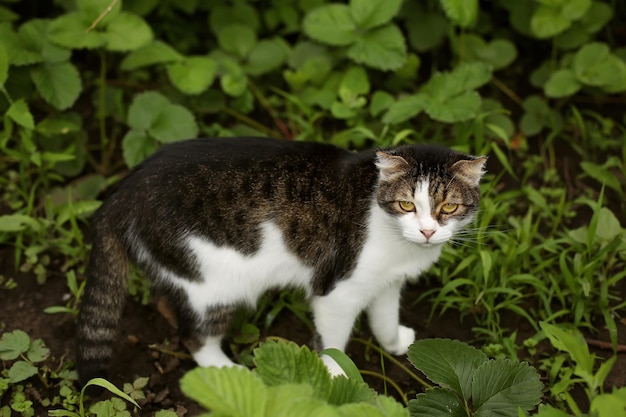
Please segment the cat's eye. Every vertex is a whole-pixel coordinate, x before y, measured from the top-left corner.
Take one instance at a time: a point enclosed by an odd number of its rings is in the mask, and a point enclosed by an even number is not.
[[[446,203],[448,204],[444,204],[441,208],[441,212],[445,214],[450,214],[456,211],[458,207],[458,204],[450,203]]]
[[[399,201],[398,203],[400,207],[403,211],[410,212],[415,210],[415,204],[409,201]]]

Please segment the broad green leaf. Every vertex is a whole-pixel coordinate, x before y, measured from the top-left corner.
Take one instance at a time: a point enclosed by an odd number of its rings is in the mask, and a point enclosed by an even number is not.
[[[486,355],[477,349],[457,340],[441,339],[425,339],[414,342],[409,348],[408,355],[409,361],[431,381],[444,387],[448,387],[460,395],[466,400],[470,398],[472,391],[472,379],[475,370],[488,359]]]
[[[478,14],[478,0],[439,0],[447,16],[454,24],[464,28],[469,28],[475,24]]]
[[[214,368],[216,367],[204,368],[199,367],[186,373],[180,381],[181,390],[188,396],[217,415],[231,416],[262,417],[267,406],[268,398],[267,389],[259,377],[247,369],[236,367]]]
[[[90,25],[103,13],[106,11],[107,13],[99,23],[97,27],[105,26],[119,15],[122,8],[122,2],[120,1],[113,3],[109,0],[76,0],[76,5],[84,18]],[[112,4],[113,6],[111,10],[107,10]]]
[[[160,40],[156,40],[148,44],[129,53],[122,61],[120,67],[123,70],[128,71],[147,66],[163,63],[169,63],[183,60],[185,58],[168,44]]]
[[[353,102],[365,94],[369,93],[370,85],[366,71],[361,67],[357,66],[353,66],[346,71],[343,76],[339,88],[339,98],[351,108],[358,107],[353,105]]]
[[[287,61],[290,67],[296,69],[300,69],[308,60],[324,55],[328,57],[328,52],[326,47],[314,42],[306,41],[301,41],[296,44],[291,51]]]
[[[468,91],[459,95],[441,100],[437,97],[431,100],[426,99],[424,109],[429,116],[435,120],[447,123],[454,123],[475,118],[479,113],[481,105],[481,98],[479,94],[474,91]]]
[[[357,27],[352,17],[349,6],[342,4],[329,4],[320,7],[306,14],[303,23],[303,28],[306,35],[315,40],[328,44],[336,46],[346,46],[355,42],[359,37],[356,31]]]
[[[33,116],[32,115],[27,104],[24,99],[20,99],[13,102],[7,111],[5,115],[19,125],[27,129],[31,129],[31,130],[35,128]]]
[[[281,38],[275,38],[277,39],[266,40],[262,40],[253,47],[248,56],[244,69],[247,73],[256,76],[271,72],[284,64],[289,52],[289,47]]]
[[[10,214],[6,215],[0,215],[0,232],[9,232],[9,233],[21,231],[30,226],[34,230],[39,230],[41,226],[38,220],[29,216],[21,214]],[[4,342],[0,341],[0,359],[7,360],[2,357],[3,348],[2,347]]]
[[[352,17],[354,21],[361,30],[374,28],[390,22],[394,16],[398,13],[402,4],[402,0],[351,0],[349,6]]]
[[[11,367],[8,372],[8,377],[11,383],[15,383],[23,381],[37,374],[38,370],[35,366],[28,363],[24,361],[16,361]]]
[[[132,13],[123,11],[107,25],[105,30],[102,35],[106,41],[106,50],[122,52],[135,50],[150,43],[153,39],[153,33],[151,28],[144,19]]]
[[[591,402],[590,411],[595,415],[599,417],[626,417],[626,401],[616,395],[604,393],[606,394],[599,394],[594,396]]]
[[[30,339],[27,333],[21,330],[13,330],[15,331],[3,333],[2,338],[0,338],[0,360],[13,360],[17,358],[22,354],[28,351],[30,344]]]
[[[33,69],[31,72],[32,79],[42,97],[55,108],[59,110],[63,110],[72,106],[79,96],[82,90],[82,82],[78,71],[72,63],[68,62],[62,62],[58,63],[46,63]]]
[[[306,346],[300,347],[293,343],[265,342],[254,350],[256,371],[266,385],[272,386],[290,383],[298,384],[303,383],[310,384],[314,389],[316,398],[327,399],[331,386],[331,378],[325,365],[316,352],[312,352]]]
[[[182,92],[186,94],[199,94],[206,90],[214,81],[217,68],[217,63],[211,58],[203,56],[194,56],[167,65],[167,71],[171,82]]]
[[[327,399],[328,403],[335,405],[340,405],[358,402],[366,402],[373,403],[376,399],[376,392],[360,378],[361,379],[349,379],[343,376],[339,376],[332,379],[330,394],[329,392]]]
[[[409,417],[409,409],[404,407],[403,405],[392,398],[387,396],[379,395],[376,401],[378,410],[379,408],[385,417]]]
[[[218,43],[223,50],[234,54],[241,58],[245,58],[256,44],[257,40],[256,34],[252,28],[239,24],[232,24],[222,28],[218,34]]]
[[[135,96],[129,108],[128,113],[127,122],[131,128],[141,131],[145,131],[150,128],[160,113],[162,112],[171,104],[167,98],[159,93],[154,91],[148,91]]]
[[[379,116],[382,112],[390,108],[395,102],[393,96],[387,92],[382,90],[378,90],[374,92],[371,98],[369,109],[372,116],[375,117]]]
[[[193,114],[186,108],[180,105],[169,105],[159,114],[148,130],[149,134],[159,141],[165,143],[195,138],[198,134],[198,129]]]
[[[571,417],[569,414],[561,410],[548,405],[540,404],[538,408],[537,414],[532,415],[535,417]]]
[[[34,363],[43,361],[50,355],[50,351],[45,345],[42,339],[34,339],[30,345],[26,355],[30,361]]]
[[[426,390],[424,393],[419,393],[415,399],[409,401],[408,407],[411,417],[468,417],[463,404],[457,396],[452,391],[438,387]]]
[[[361,417],[365,416],[370,417],[385,417],[381,410],[377,409],[374,405],[365,403],[351,403],[340,406],[337,411],[337,415],[343,417]]]
[[[305,384],[285,384],[276,386],[267,387],[267,404],[263,415],[275,417],[290,417],[300,415],[326,417],[332,408],[322,400],[315,398],[312,386]]]
[[[0,5],[0,22],[8,22],[17,20],[21,17],[20,16],[8,8],[4,6]],[[0,417],[2,415],[0,411]]]
[[[507,67],[510,63],[514,61],[517,55],[517,51],[515,45],[510,41],[506,39],[495,39],[488,43],[476,35],[469,34],[465,36],[461,50],[459,52],[466,57],[466,59],[471,61],[476,60],[481,61],[490,65],[495,69],[499,69]]]
[[[68,117],[69,115],[62,114],[60,115],[50,116],[37,123],[36,128],[37,132],[47,137],[53,137],[59,135],[67,135],[78,131],[81,129],[80,125],[74,117]]]
[[[48,35],[51,41],[66,48],[75,49],[94,49],[105,45],[106,40],[101,32],[94,30],[86,32],[91,22],[86,21],[81,13],[77,12],[71,12],[60,16],[51,23],[48,29]]]
[[[248,80],[246,76],[243,72],[233,72],[223,75],[220,79],[220,85],[223,91],[227,94],[234,97],[238,97],[245,93],[247,89],[248,84]]]
[[[541,328],[544,332],[554,347],[559,350],[569,353],[573,361],[577,363],[575,374],[584,377],[588,377],[592,375],[593,369],[594,359],[590,352],[583,335],[576,329],[564,329],[543,321],[539,323]]]
[[[257,33],[260,27],[260,21],[257,10],[251,5],[244,2],[236,2],[232,5],[217,4],[211,7],[211,12],[209,18],[210,26],[214,34],[219,34],[224,27],[233,24],[238,24],[249,27],[256,33]]]
[[[423,111],[426,104],[426,97],[421,94],[414,94],[416,95],[403,96],[390,106],[389,109],[382,118],[383,123],[390,124],[398,124],[406,121]]]
[[[137,407],[140,405],[132,398],[127,394],[122,391],[110,382],[103,378],[93,378],[87,382],[87,383],[83,388],[83,390],[90,386],[98,386],[106,389],[110,392],[123,399],[131,403]],[[122,401],[118,398],[112,398],[112,400],[118,401]]]
[[[527,412],[532,409],[541,401],[543,385],[536,370],[527,363],[516,362],[508,359],[489,360],[475,370],[472,388],[472,399],[476,417],[505,416],[518,417],[518,407]]]
[[[582,86],[578,81],[574,73],[571,69],[561,69],[551,74],[550,77],[544,86],[544,91],[548,97],[557,98],[566,97],[572,95],[578,91]]]
[[[626,90],[626,65],[623,61],[612,54],[606,44],[597,42],[593,42],[585,45],[578,51],[574,57],[573,64],[573,70],[578,80],[585,84],[600,87],[605,89],[609,92],[620,92]]]
[[[591,6],[592,0],[570,0],[561,2],[561,14],[572,21],[577,20],[583,17],[587,12]]]
[[[587,33],[592,34],[597,32],[603,28],[613,17],[614,14],[613,9],[609,4],[598,1],[592,1],[590,7],[580,19],[580,23],[585,29]]]
[[[124,160],[129,167],[134,167],[154,152],[158,148],[156,141],[150,137],[143,131],[131,130],[124,137],[122,141],[122,145]]]
[[[609,158],[604,165],[599,165],[592,162],[584,161],[580,163],[580,166],[585,173],[597,181],[601,184],[605,184],[609,187],[613,189],[621,195],[623,194],[623,183],[614,174],[611,169],[611,168],[620,166],[621,162],[618,160]],[[616,163],[612,165],[612,161],[616,161]]]
[[[609,242],[616,238],[622,232],[622,228],[619,220],[613,212],[609,208],[601,207],[598,216],[598,221],[596,231],[596,236],[600,239],[606,242]]]
[[[40,60],[50,63],[64,62],[69,60],[72,52],[67,49],[58,46],[50,42],[47,36],[47,33],[51,20],[37,19],[33,19],[23,24],[19,29],[18,34],[21,41],[23,53],[31,53],[38,56]]]
[[[552,37],[566,30],[571,24],[571,20],[561,14],[560,9],[543,5],[542,5],[534,13],[531,20],[531,29],[533,34],[538,38],[542,39]]]
[[[358,63],[366,65],[370,67],[386,71],[399,69],[404,63],[406,59],[406,46],[404,36],[398,27],[392,23],[387,25],[371,30],[358,37],[353,45],[349,47],[346,53],[349,58]]]

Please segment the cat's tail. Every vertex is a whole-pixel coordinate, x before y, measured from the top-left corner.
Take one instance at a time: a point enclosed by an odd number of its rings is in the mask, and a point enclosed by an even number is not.
[[[106,377],[112,353],[112,346],[117,334],[117,325],[122,315],[127,292],[129,268],[129,258],[122,242],[111,228],[95,221],[92,248],[88,267],[86,283],[77,322],[76,345],[76,365],[80,383],[84,386],[92,377]]]

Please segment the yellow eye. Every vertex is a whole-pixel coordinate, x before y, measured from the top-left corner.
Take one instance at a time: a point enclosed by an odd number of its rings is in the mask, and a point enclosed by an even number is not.
[[[444,204],[441,208],[441,212],[445,214],[450,214],[456,211],[458,207],[458,204],[450,203],[446,203],[448,204]]]
[[[400,207],[403,211],[410,212],[414,211],[415,209],[415,204],[409,201],[399,201],[398,203]]]

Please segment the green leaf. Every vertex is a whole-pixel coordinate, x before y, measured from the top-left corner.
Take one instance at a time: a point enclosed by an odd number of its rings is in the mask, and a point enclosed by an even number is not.
[[[31,217],[26,215],[20,214],[9,214],[0,216],[0,231],[3,232],[9,232],[9,233],[21,231],[25,229],[29,226],[34,230],[39,230],[41,226],[37,219]],[[2,359],[2,343],[0,340],[0,359]]]
[[[152,125],[160,113],[162,112],[171,104],[167,98],[159,93],[152,91],[148,91],[135,96],[129,108],[128,113],[127,121],[130,127],[136,130],[143,131],[148,130]]]
[[[478,0],[439,0],[447,16],[454,24],[464,28],[469,28],[475,24],[478,14]]]
[[[112,5],[111,0],[76,0],[76,5],[84,19],[90,25],[104,12]],[[119,15],[122,8],[122,2],[117,1],[113,4],[113,8],[109,11],[99,23],[97,27],[105,26]]]
[[[35,129],[34,120],[27,103],[22,98],[13,102],[7,111],[5,115],[19,125],[27,129]]]
[[[9,59],[7,51],[4,45],[0,44],[0,86],[4,86],[8,77],[9,63]]]
[[[110,21],[102,35],[106,41],[106,49],[112,51],[129,51],[138,49],[150,43],[153,39],[153,33],[151,27],[146,23],[144,19],[132,13],[123,11],[115,18]]]
[[[42,97],[55,108],[59,110],[63,110],[72,106],[79,96],[82,90],[82,82],[78,71],[72,63],[68,62],[63,62],[59,63],[46,63],[31,70],[31,77]]]
[[[459,52],[464,55],[467,60],[472,61],[476,60],[489,64],[495,69],[499,69],[507,67],[510,63],[514,61],[517,55],[517,51],[515,45],[510,41],[506,39],[494,39],[489,43],[485,42],[482,38],[476,35],[469,34],[465,36],[462,42],[462,47]]]
[[[302,384],[285,384],[277,386],[267,387],[267,404],[263,415],[275,417],[290,417],[299,415],[324,417],[329,416],[329,412],[331,411],[331,407],[322,401],[314,397],[313,389],[310,385]],[[333,412],[330,416],[336,416]]]
[[[382,112],[388,109],[393,105],[395,101],[392,95],[387,92],[382,90],[377,90],[379,91],[375,91],[371,98],[369,109],[372,116],[375,117],[379,116]]]
[[[441,339],[424,339],[415,342],[409,347],[408,356],[410,362],[430,380],[444,387],[448,387],[468,401],[471,396],[472,390],[472,377],[476,369],[487,360],[486,355],[477,349],[457,340]]]
[[[29,378],[34,375],[36,375],[38,371],[37,367],[34,366],[24,361],[16,361],[11,367],[8,372],[8,377],[11,383],[15,383],[23,381]]]
[[[361,376],[357,379],[349,379],[343,376],[338,376],[332,379],[330,392],[327,398],[328,403],[335,405],[341,405],[351,403],[365,402],[372,403],[376,400],[377,397],[376,392],[363,381]]]
[[[538,410],[537,414],[534,414],[534,417],[570,417],[570,414],[567,413],[561,410],[554,408],[553,407],[548,405],[540,404],[538,408]]]
[[[609,208],[601,207],[598,216],[598,221],[596,231],[596,236],[600,239],[606,242],[610,242],[618,236],[622,232],[622,228],[619,220],[613,212]]]
[[[14,360],[22,354],[28,351],[30,344],[30,338],[26,332],[19,330],[13,330],[15,331],[3,333],[2,337],[0,340],[0,360]]]
[[[369,93],[370,85],[366,71],[362,67],[354,66],[348,69],[344,74],[339,85],[339,98],[351,108],[357,107],[352,105],[354,101],[358,99],[362,95]]]
[[[213,83],[217,69],[217,63],[212,58],[201,56],[189,57],[183,60],[169,64],[166,68],[171,82],[182,92],[186,94],[199,94],[204,91]]]
[[[424,393],[419,393],[415,399],[409,401],[408,407],[411,417],[468,417],[463,405],[459,398],[451,391],[439,387],[426,390]]]
[[[580,23],[589,34],[594,34],[600,30],[612,19],[614,14],[613,9],[609,4],[598,1],[592,1],[590,7],[580,19]]]
[[[260,27],[260,21],[257,10],[252,5],[242,2],[234,2],[233,6],[220,4],[211,7],[210,20],[210,25],[212,30],[215,34],[219,34],[222,30],[225,27],[232,24],[239,24],[251,28],[256,34]]]
[[[158,114],[148,131],[151,135],[159,141],[164,143],[194,138],[198,136],[198,129],[193,114],[186,108],[180,105],[169,105],[165,110]]]
[[[346,353],[338,349],[334,348],[328,348],[319,353],[322,355],[326,355],[334,360],[341,368],[344,372],[347,378],[359,382],[364,382],[358,368]]]
[[[571,20],[562,15],[559,9],[543,5],[542,5],[534,13],[531,20],[531,29],[533,34],[538,38],[543,39],[555,36],[569,28],[571,24]]]
[[[573,70],[578,80],[585,84],[603,88],[612,93],[626,90],[626,63],[611,53],[607,45],[603,43],[594,42],[587,44],[580,49],[574,57],[573,64]]]
[[[326,367],[316,352],[312,352],[306,347],[299,347],[294,343],[265,342],[254,350],[256,371],[266,385],[271,386],[289,383],[307,383],[314,387],[316,398],[324,399],[328,397],[330,390],[331,379]]]
[[[349,6],[352,17],[360,29],[371,29],[390,22],[394,16],[398,13],[402,4],[402,0],[351,0]]]
[[[577,92],[582,86],[578,81],[574,73],[571,69],[563,69],[553,72],[543,87],[547,97],[558,98],[570,96]]]
[[[180,382],[181,390],[188,396],[210,410],[217,415],[232,416],[263,417],[268,400],[267,389],[259,377],[246,369],[238,367],[219,368],[211,367],[209,368],[197,368],[184,375]]]
[[[147,66],[163,63],[170,63],[183,60],[185,58],[168,44],[160,40],[156,40],[147,44],[140,48],[134,50],[124,57],[121,63],[120,68],[125,71],[128,71]]]
[[[398,27],[392,23],[388,25],[369,31],[357,38],[355,43],[349,48],[346,53],[349,58],[358,63],[382,70],[395,70],[401,67],[404,63],[406,59],[406,46],[404,36]]]
[[[78,12],[70,12],[55,19],[50,25],[48,29],[48,36],[51,41],[59,45],[72,49],[94,49],[105,45],[106,40],[102,33],[95,30],[87,32],[88,27],[90,26],[91,22],[85,20],[82,14]]]
[[[123,399],[131,403],[137,407],[139,407],[139,404],[127,394],[122,391],[110,382],[105,379],[101,378],[92,378],[83,388],[83,392],[87,387],[92,386],[98,386],[106,389],[110,392]],[[114,401],[119,401],[119,398],[113,398]]]
[[[468,91],[459,95],[441,100],[427,100],[424,108],[426,112],[432,119],[447,123],[454,123],[467,120],[474,118],[478,115],[481,104],[481,98],[479,94],[474,91]]]
[[[342,4],[329,4],[320,7],[306,14],[303,23],[303,29],[307,36],[320,42],[336,46],[346,46],[355,42],[359,37],[356,32],[357,28],[351,14],[349,6]]]
[[[253,47],[248,56],[244,69],[247,73],[256,76],[271,72],[283,65],[287,58],[289,52],[289,48],[284,41],[279,38],[268,40],[262,40]]]
[[[47,33],[51,20],[38,19],[34,19],[25,23],[20,27],[18,32],[22,46],[22,53],[30,53],[39,57],[38,62],[44,61],[51,63],[55,63],[69,61],[72,52],[67,49],[58,46],[50,42],[47,36]]]
[[[238,97],[245,93],[247,89],[248,84],[248,80],[246,76],[243,72],[233,72],[223,75],[220,79],[220,85],[223,91],[227,94],[234,97]]]
[[[157,148],[157,142],[142,131],[130,130],[124,137],[122,141],[122,146],[124,159],[127,165],[132,168],[138,164],[154,152]]]
[[[590,353],[586,342],[582,333],[576,329],[563,329],[543,321],[539,323],[541,328],[544,332],[554,347],[559,350],[569,353],[572,359],[577,365],[575,373],[580,376],[591,376],[593,371],[593,365],[594,361],[593,357]]]
[[[46,359],[49,355],[50,351],[45,345],[42,339],[35,339],[31,343],[27,352],[26,353],[27,358],[33,363],[40,362]]]
[[[234,54],[241,58],[245,58],[256,44],[257,40],[256,34],[252,28],[239,24],[231,24],[221,29],[218,35],[218,43],[223,50]]]
[[[536,370],[526,363],[517,362],[507,359],[498,360],[490,360],[480,366],[474,373],[474,380],[472,386],[472,396],[473,404],[476,410],[475,416],[479,417],[498,416],[518,417],[518,407],[525,411],[532,409],[541,401],[543,385]]]
[[[390,106],[389,109],[382,118],[383,123],[388,124],[398,124],[406,121],[420,113],[424,108],[426,104],[426,97],[422,94],[414,94],[416,95],[403,96]]]

